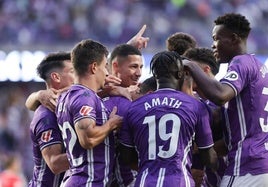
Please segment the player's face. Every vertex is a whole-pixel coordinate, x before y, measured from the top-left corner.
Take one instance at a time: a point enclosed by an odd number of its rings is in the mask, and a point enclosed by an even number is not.
[[[213,27],[212,35],[213,41],[212,48],[214,55],[218,63],[228,63],[232,58],[232,52],[234,51],[234,47],[235,47],[232,42],[232,35],[233,33],[222,25],[217,25]]]
[[[60,80],[60,89],[71,86],[74,82],[74,70],[73,65],[70,60],[66,60],[65,62],[64,60],[64,66],[65,66],[60,74],[61,79]]]
[[[139,55],[130,55],[123,61],[122,61],[118,67],[117,72],[115,72],[119,79],[120,78],[122,81],[121,86],[126,87],[128,87],[132,85],[137,85],[141,76],[143,64],[142,57]]]
[[[104,56],[102,61],[101,62],[98,66],[97,74],[98,78],[98,82],[100,86],[100,88],[104,88],[105,80],[105,79],[108,75],[107,65],[108,67],[108,65],[106,56]]]

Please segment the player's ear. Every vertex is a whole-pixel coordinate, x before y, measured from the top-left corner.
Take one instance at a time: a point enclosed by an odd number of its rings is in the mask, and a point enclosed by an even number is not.
[[[235,43],[241,43],[241,37],[236,34],[237,33],[232,33],[232,42]]]
[[[90,70],[92,74],[95,74],[97,70],[97,65],[98,67],[97,62],[94,62],[90,65],[89,66]]]
[[[118,73],[119,69],[119,66],[118,61],[113,61],[112,64],[112,69],[113,73],[116,73],[114,74]]]
[[[53,81],[58,82],[60,82],[60,77],[59,73],[55,72],[52,72],[50,75],[50,77]]]
[[[177,77],[175,78],[179,79],[183,79],[184,75],[185,72],[183,71],[178,71],[177,73]]]
[[[211,72],[211,70],[210,66],[206,65],[205,65],[203,69],[205,73]]]

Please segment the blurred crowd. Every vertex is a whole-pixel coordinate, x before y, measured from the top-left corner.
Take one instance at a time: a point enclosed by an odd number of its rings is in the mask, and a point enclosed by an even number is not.
[[[22,160],[20,168],[23,174],[28,181],[32,174],[33,165],[32,146],[30,138],[30,134],[29,127],[33,114],[33,112],[26,109],[25,104],[24,104],[28,95],[32,92],[41,89],[45,89],[45,83],[29,82],[0,82],[0,90],[1,94],[0,101],[0,161],[0,172],[4,170],[6,164],[9,160],[10,155],[15,155]]]
[[[168,35],[177,31],[187,32],[196,37],[200,46],[209,47],[212,41],[210,32],[215,18],[220,15],[226,12],[238,12],[246,15],[250,22],[253,29],[249,41],[249,49],[257,53],[262,54],[267,53],[268,43],[268,0],[202,0],[198,1],[194,0],[107,0],[27,0],[2,0],[0,3],[0,41],[3,48],[9,46],[18,46],[34,48],[37,44],[50,48],[55,45],[70,46],[79,41],[85,38],[91,38],[100,41],[108,46],[115,43],[125,42],[144,24],[148,25],[146,33],[151,39],[147,50],[154,49],[164,48],[165,40]]]
[[[225,1],[219,0],[130,0],[58,0],[2,0],[0,3],[0,40],[2,50],[9,50],[8,46],[14,46],[24,48],[29,46],[32,50],[37,46],[45,46],[48,50],[52,51],[54,46],[59,44],[69,49],[77,42],[86,38],[91,38],[101,42],[108,46],[112,46],[117,43],[125,42],[133,36],[143,24],[147,24],[147,29],[145,35],[151,37],[147,51],[159,50],[165,48],[165,40],[169,35],[178,31],[190,33],[196,38],[200,46],[210,47],[212,41],[210,32],[215,18],[219,15],[229,12],[238,12],[246,15],[251,23],[252,32],[249,38],[249,50],[258,54],[267,54],[268,44],[268,0],[229,0]],[[0,163],[2,163],[7,152],[17,152],[22,158],[23,173],[28,180],[31,177],[33,164],[31,143],[29,135],[29,126],[33,113],[25,108],[24,104],[27,96],[32,92],[45,87],[43,83],[30,82],[24,83],[0,82],[0,89],[1,94],[0,101]],[[4,168],[0,165],[0,171]]]

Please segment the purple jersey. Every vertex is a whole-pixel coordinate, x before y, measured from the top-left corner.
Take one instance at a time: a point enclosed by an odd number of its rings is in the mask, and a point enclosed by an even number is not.
[[[220,183],[225,171],[226,167],[226,159],[222,157],[218,157],[218,167],[217,171],[213,171],[209,168],[205,167],[206,166],[202,163],[201,158],[199,153],[195,153],[192,158],[193,162],[192,167],[194,169],[204,170],[205,171],[205,175],[203,179],[202,187],[214,187],[219,186]],[[223,125],[225,124],[225,120],[223,117],[223,112],[224,108],[220,106],[215,105],[215,104],[208,100],[199,99],[203,102],[207,104],[206,105],[208,109],[211,122],[212,126],[211,130],[212,130],[213,141],[215,142],[219,140],[223,139]]]
[[[112,170],[114,163],[114,138],[112,133],[101,143],[92,149],[85,149],[80,145],[78,137],[75,130],[74,124],[78,121],[84,118],[90,118],[96,121],[96,125],[102,125],[107,121],[109,114],[102,101],[93,91],[81,85],[73,85],[68,91],[60,96],[56,110],[57,112],[58,123],[62,132],[67,154],[71,168],[71,175],[66,182],[66,187],[81,186],[90,186],[94,187],[98,186],[107,186],[111,182],[112,176]]]
[[[222,83],[227,84],[232,87],[235,92],[236,96],[228,102],[226,113],[226,126],[228,133],[227,137],[228,139],[228,147],[229,151],[228,156],[228,166],[225,175],[243,176],[249,173],[253,175],[259,174],[268,173],[268,128],[267,124],[268,110],[268,84],[267,67],[256,59],[253,55],[246,54],[234,57],[230,63],[227,73],[221,81]]]
[[[139,171],[135,186],[194,186],[194,182],[190,173],[192,144],[194,137],[199,149],[212,147],[213,143],[210,126],[208,112],[205,104],[188,95],[172,89],[160,89],[152,93],[144,96],[132,102],[124,119],[124,123],[121,131],[120,142],[126,146],[135,147],[139,156]]]
[[[137,172],[132,170],[131,169],[130,167],[122,163],[122,162],[123,161],[118,159],[119,155],[118,156],[119,152],[117,151],[116,161],[115,168],[115,172],[116,182],[118,186],[126,186],[130,184],[135,178],[137,174]],[[120,96],[111,96],[113,97],[108,97],[103,99],[104,103],[106,107],[109,111],[113,111],[112,110],[115,105],[117,108],[117,115],[122,116],[124,116],[131,103],[132,102],[128,99],[124,97]],[[120,132],[121,131],[117,132],[120,133]]]
[[[43,159],[41,151],[48,146],[55,144],[62,144],[62,138],[60,130],[57,123],[56,115],[52,112],[43,106],[41,105],[35,110],[34,116],[30,125],[30,130],[31,138],[33,145],[33,151],[34,163],[33,176],[29,184],[30,187],[49,186],[54,187],[58,187],[63,177],[63,174],[59,175],[54,175],[50,169],[47,165],[44,159]]]

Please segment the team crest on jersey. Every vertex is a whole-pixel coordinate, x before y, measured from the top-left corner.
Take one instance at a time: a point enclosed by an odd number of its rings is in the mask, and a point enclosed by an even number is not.
[[[79,112],[80,114],[80,115],[84,116],[88,116],[92,110],[93,108],[89,106],[82,106],[82,107]]]
[[[227,73],[224,78],[231,81],[234,81],[238,79],[238,75],[237,72],[233,71],[231,71]]]
[[[52,130],[48,130],[48,131],[43,132],[41,137],[41,141],[44,142],[48,142],[53,139],[52,136]]]

